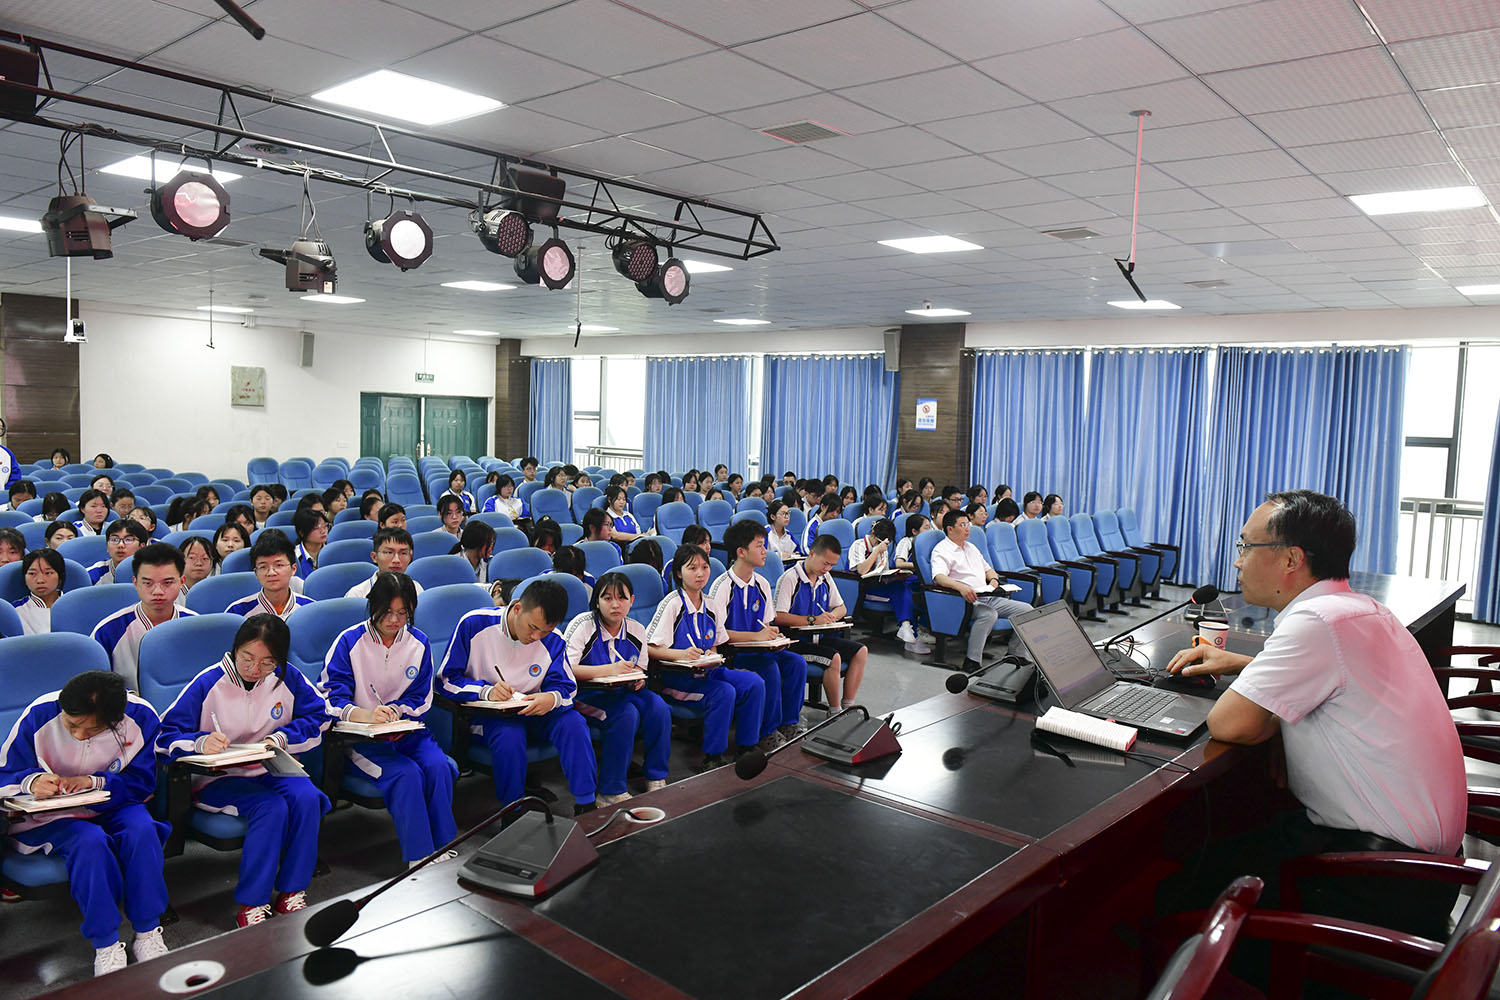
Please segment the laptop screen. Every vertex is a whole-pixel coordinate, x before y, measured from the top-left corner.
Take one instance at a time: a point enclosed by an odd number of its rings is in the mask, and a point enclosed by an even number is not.
[[[1093,646],[1065,602],[1058,601],[1010,619],[1012,626],[1025,643],[1036,664],[1064,707],[1072,708],[1113,684],[1115,679],[1108,673]]]

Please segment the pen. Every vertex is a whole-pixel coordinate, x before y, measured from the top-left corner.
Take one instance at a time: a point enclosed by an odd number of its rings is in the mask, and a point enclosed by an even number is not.
[[[44,772],[53,774],[57,773],[47,762],[42,756],[39,749],[36,754],[37,760],[39,765]]]
[[[210,715],[215,731],[218,732],[223,733],[224,731],[219,722],[215,713],[211,711]]]
[[[381,698],[373,682],[368,682],[369,688],[376,701],[376,707],[382,707],[383,703]]]

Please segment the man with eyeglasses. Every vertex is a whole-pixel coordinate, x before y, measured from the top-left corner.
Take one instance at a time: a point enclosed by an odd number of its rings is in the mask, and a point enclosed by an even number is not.
[[[139,522],[124,517],[110,523],[106,531],[106,546],[107,558],[88,567],[87,571],[93,585],[109,585],[115,582],[114,574],[120,563],[133,556],[141,546],[150,543],[150,534]]]
[[[381,528],[374,535],[372,541],[372,560],[376,567],[369,579],[350,588],[343,596],[367,599],[377,574],[386,572],[405,573],[413,554],[414,545],[411,535],[403,528]],[[418,596],[424,590],[419,583],[412,581]]]
[[[1209,734],[1224,743],[1257,744],[1281,734],[1288,788],[1304,808],[1276,815],[1269,826],[1234,839],[1212,853],[1223,861],[1194,882],[1203,891],[1187,905],[1205,904],[1237,875],[1255,874],[1268,882],[1259,905],[1276,907],[1280,862],[1304,855],[1348,851],[1421,852],[1453,857],[1465,833],[1467,803],[1464,757],[1444,696],[1416,639],[1386,607],[1349,587],[1349,565],[1356,541],[1355,519],[1340,500],[1305,489],[1270,494],[1242,526],[1235,565],[1246,602],[1276,610],[1275,629],[1254,658],[1202,644],[1176,654],[1167,666],[1171,673],[1236,676],[1208,715]],[[1341,878],[1307,902],[1310,911],[1370,922],[1443,940],[1457,887],[1405,879],[1399,887]]]
[[[286,621],[298,607],[313,603],[313,599],[293,592],[292,583],[295,573],[296,553],[287,537],[278,531],[267,531],[258,538],[250,550],[251,567],[262,587],[259,591],[235,601],[225,609],[226,613],[248,617],[258,614],[273,614]]]

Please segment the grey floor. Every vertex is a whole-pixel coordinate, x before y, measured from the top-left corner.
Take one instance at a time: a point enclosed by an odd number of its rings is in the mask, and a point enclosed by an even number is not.
[[[92,950],[78,933],[78,913],[69,897],[26,901],[0,906],[0,997],[18,1000],[86,978],[92,973]],[[402,867],[392,825],[387,815],[347,805],[324,818],[321,855],[332,870],[314,880],[308,894],[312,904],[350,893],[395,875]],[[238,853],[221,853],[191,842],[182,856],[169,860],[165,874],[178,921],[165,929],[168,946],[179,947],[232,929],[235,908],[231,896],[237,873]],[[884,713],[943,692],[948,670],[926,664],[906,653],[895,639],[857,636],[866,640],[870,650],[865,680],[857,700],[874,713]],[[489,777],[473,775],[461,778],[455,792],[455,809],[460,829],[479,821],[496,807]],[[1170,606],[1163,604],[1112,617],[1104,624],[1084,624],[1096,640],[1120,632]],[[690,777],[701,753],[696,745],[674,738],[671,760],[672,781]],[[1454,638],[1461,644],[1500,644],[1500,627],[1459,623]],[[572,807],[560,770],[554,760],[539,766],[533,774],[558,795],[564,809]],[[1162,594],[1174,602],[1186,599],[1188,589],[1165,587]],[[821,710],[806,708],[803,721],[814,724],[825,716]],[[950,648],[949,662],[956,668],[963,657],[961,648]],[[129,941],[128,925],[121,933]]]

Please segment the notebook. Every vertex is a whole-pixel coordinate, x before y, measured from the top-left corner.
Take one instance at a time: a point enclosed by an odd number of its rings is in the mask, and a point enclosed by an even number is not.
[[[349,721],[339,721],[332,727],[335,732],[372,737],[404,733],[423,729],[425,725],[415,720],[407,719],[383,723],[364,723]]]
[[[1034,662],[1064,709],[1180,739],[1190,737],[1205,721],[1214,701],[1115,679],[1063,600],[1014,615],[1008,620],[1026,645]]]
[[[83,807],[104,802],[110,798],[110,791],[103,789],[91,789],[86,791],[40,798],[27,794],[17,795],[0,800],[0,809],[31,814],[47,812],[57,810]]]

